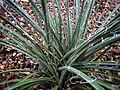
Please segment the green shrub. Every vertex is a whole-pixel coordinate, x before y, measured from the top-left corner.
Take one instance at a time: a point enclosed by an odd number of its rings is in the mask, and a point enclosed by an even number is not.
[[[91,38],[86,38],[87,29],[88,21],[89,20],[93,5],[94,5],[94,0],[82,0],[82,5],[80,9],[80,5],[78,2],[81,0],[76,0],[76,11],[74,17],[74,22],[76,23],[71,23],[70,14],[68,5],[70,0],[66,0],[66,12],[67,16],[66,25],[61,14],[60,4],[60,0],[52,0],[52,5],[54,16],[50,15],[50,11],[47,6],[47,0],[39,0],[38,3],[42,9],[42,10],[39,9],[37,5],[32,1],[34,0],[29,0],[32,6],[36,19],[37,20],[33,20],[28,13],[23,10],[20,6],[11,0],[5,0],[5,3],[8,5],[20,15],[24,18],[27,24],[30,24],[39,35],[44,43],[44,45],[36,41],[32,35],[29,35],[23,26],[19,23],[18,18],[17,18],[9,12],[6,8],[1,5],[1,8],[5,10],[12,18],[17,25],[14,24],[4,16],[0,15],[0,17],[5,23],[10,25],[12,27],[11,28],[1,23],[0,24],[0,31],[8,37],[9,37],[9,40],[3,41],[5,40],[0,40],[0,44],[8,46],[21,52],[27,55],[31,58],[37,63],[38,63],[43,70],[43,72],[36,71],[32,70],[20,69],[13,69],[0,72],[0,73],[26,71],[32,73],[27,76],[20,79],[1,82],[0,84],[5,84],[13,82],[17,81],[16,82],[16,84],[6,88],[6,90],[10,90],[18,88],[18,90],[24,90],[22,89],[28,90],[39,84],[45,88],[47,83],[52,90],[61,89],[65,89],[68,85],[67,81],[68,82],[74,86],[80,89],[86,90],[86,89],[90,88],[90,84],[94,89],[99,90],[104,90],[104,88],[110,89],[113,90],[118,90],[117,84],[118,86],[118,84],[113,81],[108,81],[107,79],[103,78],[101,79],[96,76],[102,77],[110,77],[114,79],[119,79],[120,81],[120,76],[109,73],[102,72],[101,70],[106,70],[111,72],[115,71],[116,72],[120,72],[120,63],[118,62],[99,62],[98,60],[102,54],[103,55],[106,52],[108,48],[102,52],[99,56],[95,54],[107,46],[108,46],[119,40],[120,40],[120,13],[114,17],[114,18],[109,21],[112,15],[120,6],[119,4],[109,15]],[[35,74],[39,74],[41,76],[36,78],[31,79],[30,77],[35,75]],[[58,11],[59,12],[56,12],[54,3],[56,3]],[[44,24],[44,29],[42,26],[41,19],[43,20]],[[93,73],[95,76],[91,76],[87,73]],[[85,2],[88,1],[88,3]]]

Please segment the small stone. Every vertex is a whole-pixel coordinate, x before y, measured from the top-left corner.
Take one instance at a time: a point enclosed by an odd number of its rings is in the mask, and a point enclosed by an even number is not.
[[[8,63],[13,64],[15,62],[12,60]]]
[[[12,56],[16,56],[16,52],[15,54],[14,52]]]
[[[22,74],[27,74],[28,75],[32,73],[28,72],[22,72]]]
[[[21,22],[20,23],[24,28],[26,26],[25,23]]]
[[[118,49],[113,49],[113,53],[118,54],[120,54],[120,50]]]
[[[15,21],[12,21],[12,24],[15,24]]]
[[[18,61],[19,65],[21,62],[22,61]]]
[[[5,66],[4,65],[0,65],[0,69],[4,69]]]
[[[2,61],[2,64],[5,65],[7,64],[7,61]]]
[[[114,55],[115,58],[118,59],[120,58],[120,55]]]
[[[6,75],[6,78],[9,79],[11,78],[11,75]]]
[[[37,70],[39,66],[39,64],[35,64],[33,68],[35,70]]]
[[[20,21],[24,23],[25,23],[25,21],[23,17],[19,18],[19,22]]]
[[[18,53],[17,56],[17,57],[22,55],[22,53]]]
[[[120,76],[120,72],[118,72],[118,76]]]
[[[32,61],[30,61],[30,63],[35,63]]]

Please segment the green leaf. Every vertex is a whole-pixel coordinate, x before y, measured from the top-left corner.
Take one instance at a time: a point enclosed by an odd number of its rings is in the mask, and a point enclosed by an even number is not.
[[[11,69],[9,70],[4,70],[0,72],[0,73],[4,73],[13,72],[29,72],[33,73],[37,71],[32,70],[22,69]]]
[[[66,5],[67,17],[67,24],[68,36],[68,40],[69,44],[67,45],[70,45],[71,44],[73,31],[72,31],[70,18],[69,5],[69,0],[66,1]]]
[[[28,79],[23,82],[19,83],[18,83],[7,88],[5,89],[8,90],[12,90],[20,87],[24,85],[28,85],[32,83],[32,85],[37,82],[42,83],[46,82],[46,81],[50,80],[50,78],[44,77],[45,78],[40,78]]]
[[[94,80],[79,70],[70,66],[62,66],[64,67],[60,67],[59,70],[67,69],[69,72],[76,74],[76,75],[81,77],[94,87],[96,90],[103,90],[103,88],[99,85],[97,83],[96,84]]]
[[[105,81],[101,80],[96,80],[96,82],[103,86],[104,86],[109,89],[112,90],[119,90],[117,88]]]
[[[85,70],[80,70],[84,72],[89,72],[93,73],[97,75],[105,76],[113,78],[118,79],[120,80],[120,76],[117,75],[107,74],[103,72],[96,71],[92,70],[84,69]]]

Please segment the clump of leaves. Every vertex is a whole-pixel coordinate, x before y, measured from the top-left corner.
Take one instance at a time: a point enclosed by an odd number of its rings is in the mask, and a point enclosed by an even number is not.
[[[39,64],[41,69],[43,70],[42,72],[38,71],[29,70],[23,69],[13,69],[5,71],[0,72],[0,73],[26,71],[32,73],[27,76],[20,79],[9,81],[1,82],[0,84],[4,84],[16,81],[16,84],[5,89],[10,90],[18,88],[19,90],[28,89],[32,88],[38,84],[44,87],[46,86],[46,82],[50,87],[48,87],[54,90],[58,89],[65,89],[69,82],[75,86],[73,87],[77,87],[85,90],[86,85],[91,85],[94,89],[98,90],[102,90],[105,88],[113,90],[118,90],[118,83],[112,82],[114,81],[109,81],[104,78],[105,76],[110,77],[116,79],[120,79],[120,76],[116,75],[113,75],[109,73],[103,72],[101,70],[120,72],[120,62],[97,62],[101,55],[106,52],[108,48],[100,54],[100,56],[96,56],[96,53],[105,47],[110,45],[119,40],[120,40],[120,13],[113,18],[109,21],[112,15],[120,6],[119,4],[109,15],[91,38],[86,38],[87,28],[88,22],[92,9],[95,0],[82,0],[80,5],[80,0],[75,0],[76,4],[75,5],[76,9],[73,16],[74,22],[75,23],[71,23],[71,20],[69,8],[69,0],[66,0],[66,25],[63,19],[61,12],[61,5],[60,0],[51,0],[52,4],[53,14],[52,16],[47,6],[47,0],[38,0],[37,5],[31,0],[29,0],[32,6],[36,19],[37,20],[33,20],[28,13],[24,11],[21,7],[12,0],[3,0],[7,4],[20,15],[23,17],[27,24],[30,24],[34,29],[34,31],[38,33],[45,45],[43,45],[35,40],[33,36],[29,35],[24,27],[19,23],[18,19],[3,6],[1,5],[2,9],[9,14],[16,24],[14,24],[4,16],[0,15],[0,18],[6,23],[13,28],[8,27],[0,22],[0,31],[4,34],[9,37],[9,40],[3,41],[5,40],[0,40],[0,44],[2,44],[13,48],[27,55],[32,58],[35,62]],[[30,77],[36,74],[40,74],[40,77],[31,79]],[[38,8],[38,4],[42,8],[40,9]],[[94,74],[91,76],[87,73]],[[43,23],[40,22],[42,18]],[[55,10],[57,5],[57,11]]]

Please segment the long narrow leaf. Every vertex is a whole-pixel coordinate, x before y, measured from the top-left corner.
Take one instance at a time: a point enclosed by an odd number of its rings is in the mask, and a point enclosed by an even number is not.
[[[68,71],[74,73],[79,76],[81,77],[89,83],[97,90],[103,90],[103,88],[99,85],[96,83],[94,82],[96,81],[92,81],[94,80],[79,70],[75,68],[68,66],[62,66],[64,67],[60,67],[59,70],[67,69]]]

